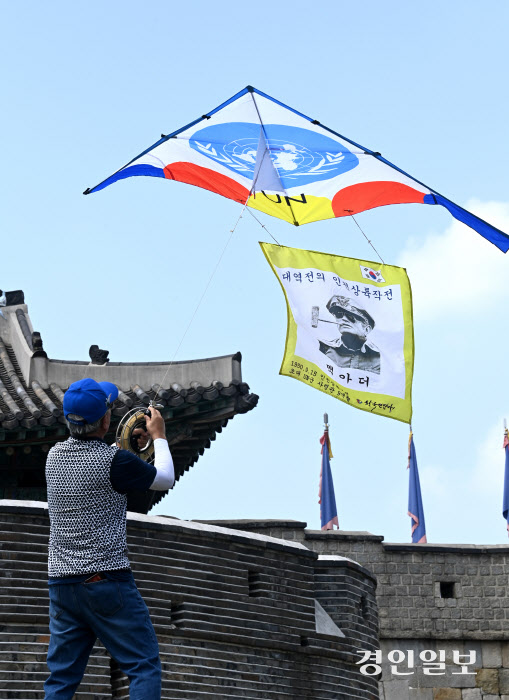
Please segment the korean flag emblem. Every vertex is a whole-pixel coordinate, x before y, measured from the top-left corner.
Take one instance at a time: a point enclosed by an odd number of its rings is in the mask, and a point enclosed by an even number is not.
[[[361,272],[363,277],[373,282],[384,283],[385,281],[380,271],[377,271],[367,267],[360,265]]]

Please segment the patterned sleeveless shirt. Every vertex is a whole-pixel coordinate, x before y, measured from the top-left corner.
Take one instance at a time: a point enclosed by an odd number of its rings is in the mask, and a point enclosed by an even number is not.
[[[66,441],[58,443],[49,451],[46,466],[46,475],[50,524],[49,557],[49,577],[59,577],[129,568],[128,550],[126,540],[126,516],[127,496],[114,490],[110,481],[110,467],[118,448],[110,446],[98,439],[80,440],[70,437]]]

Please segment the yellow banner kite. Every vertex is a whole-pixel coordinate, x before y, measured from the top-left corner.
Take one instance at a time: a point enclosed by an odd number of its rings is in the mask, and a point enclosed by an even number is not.
[[[404,268],[311,251],[302,250],[266,243],[259,243],[286,296],[288,321],[285,351],[280,374],[297,379],[358,409],[410,423],[412,414],[411,396],[414,354],[412,298],[408,276]]]

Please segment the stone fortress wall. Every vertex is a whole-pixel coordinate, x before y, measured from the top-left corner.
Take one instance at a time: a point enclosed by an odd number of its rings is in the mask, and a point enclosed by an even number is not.
[[[239,521],[185,522],[170,518],[131,514],[128,523],[128,539],[136,580],[150,608],[160,643],[164,672],[163,699],[265,698],[269,700],[342,700],[347,698],[393,700],[509,700],[509,600],[507,596],[509,546],[391,544],[367,532],[313,531],[294,521]],[[21,700],[43,698],[42,684],[47,674],[45,656],[48,640],[48,605],[46,581],[47,513],[44,503],[0,501],[0,577],[2,581],[0,627],[0,699]],[[75,700],[128,698],[128,682],[98,644]],[[359,649],[371,653],[381,647],[380,675],[373,666],[365,676],[359,670]],[[423,673],[423,666],[434,652],[444,667],[432,668],[438,675]],[[475,663],[455,663],[455,654],[475,653]]]
[[[256,521],[229,521],[228,526],[263,533],[289,541],[301,542],[320,555],[339,555],[353,559],[376,576],[380,642],[382,653],[380,696],[383,700],[509,700],[509,598],[508,594],[509,546],[395,544],[385,543],[382,537],[365,532],[315,531],[305,529],[307,524],[290,521]],[[445,669],[436,668],[440,675],[425,674],[419,654],[427,650],[437,652],[437,663],[441,662],[439,652],[445,652]],[[461,673],[461,665],[454,664],[454,652],[464,654],[475,651],[477,661]],[[405,651],[405,662],[398,665],[389,663],[387,657],[392,650]],[[408,667],[408,651],[414,652],[415,668]],[[411,675],[395,675],[391,665],[400,673],[411,671]],[[214,521],[226,525],[228,521]]]
[[[359,673],[357,648],[376,649],[378,624],[374,578],[365,568],[345,557],[325,553],[321,557],[301,542],[280,540],[269,535],[163,517],[128,514],[128,542],[133,570],[139,587],[149,607],[160,645],[163,668],[163,699],[210,700],[230,699],[303,700],[376,700],[378,693],[377,679]],[[47,549],[49,526],[46,504],[40,502],[0,501],[0,698],[8,700],[36,700],[44,697],[42,687],[47,674],[45,660],[48,642]],[[128,699],[128,682],[99,643],[94,649],[83,681],[74,698],[78,700]]]

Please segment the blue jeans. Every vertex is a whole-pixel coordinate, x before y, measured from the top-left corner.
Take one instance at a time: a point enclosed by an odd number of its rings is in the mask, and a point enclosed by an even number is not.
[[[131,573],[126,581],[107,579],[91,583],[84,582],[55,584],[49,585],[50,601],[50,639],[47,661],[50,674],[44,685],[46,700],[71,700],[84,674],[90,654],[98,637],[130,681],[130,700],[161,700],[161,668],[157,639],[149,615],[148,609],[137,588]]]

